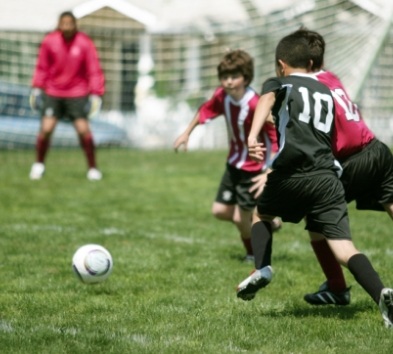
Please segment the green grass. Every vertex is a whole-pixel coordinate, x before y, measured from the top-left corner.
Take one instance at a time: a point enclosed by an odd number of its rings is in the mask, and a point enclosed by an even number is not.
[[[348,272],[344,270],[352,289],[352,303],[346,307],[311,307],[302,300],[303,293],[315,290],[324,279],[311,250],[303,225],[286,224],[275,238],[273,264],[276,273],[273,282],[252,301],[244,302],[236,298],[235,286],[250,273],[252,265],[242,263],[240,259],[244,252],[237,233],[231,224],[215,220],[209,212],[224,165],[226,151],[203,151],[175,154],[171,151],[100,150],[97,155],[105,178],[98,182],[88,182],[85,177],[85,163],[81,150],[52,150],[48,158],[46,177],[40,181],[29,181],[28,173],[34,155],[33,151],[0,151],[0,353],[7,353],[230,353],[391,353],[393,349],[393,331],[384,329],[378,308]],[[356,246],[369,256],[384,282],[393,286],[392,264],[393,246],[391,221],[384,213],[356,211],[350,204],[351,225]],[[85,243],[100,243],[110,251],[114,259],[113,274],[103,284],[83,285],[71,271],[71,258],[76,249]]]

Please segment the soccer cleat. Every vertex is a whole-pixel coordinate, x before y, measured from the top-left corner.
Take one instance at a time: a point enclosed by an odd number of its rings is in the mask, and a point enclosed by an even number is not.
[[[97,181],[102,179],[102,174],[98,169],[94,168],[90,168],[88,171],[87,175],[87,179],[91,181]]]
[[[312,305],[330,305],[328,304],[337,305],[342,305],[342,306],[350,304],[350,287],[341,292],[334,292],[330,291],[328,287],[327,282],[324,282],[320,287],[318,291],[314,293],[306,294],[303,299],[308,303]]]
[[[385,289],[382,289],[380,298],[379,303],[379,307],[382,314],[383,321],[386,328],[393,328],[393,289],[387,288],[383,288]]]
[[[246,301],[252,300],[260,289],[263,288],[269,284],[272,278],[273,274],[273,270],[271,266],[266,266],[261,269],[254,270],[251,275],[239,284],[237,288],[237,297],[242,299]]]
[[[38,180],[42,178],[44,174],[45,170],[45,166],[43,163],[37,162],[32,165],[29,176],[31,180]]]

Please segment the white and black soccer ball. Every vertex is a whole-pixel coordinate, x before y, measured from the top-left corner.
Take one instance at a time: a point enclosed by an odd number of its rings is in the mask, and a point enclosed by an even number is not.
[[[77,249],[73,256],[72,262],[72,266],[75,273],[83,283],[87,283],[92,284],[101,282],[108,278],[112,271],[113,265],[113,260],[111,255],[107,249],[100,245],[94,244],[87,244]]]

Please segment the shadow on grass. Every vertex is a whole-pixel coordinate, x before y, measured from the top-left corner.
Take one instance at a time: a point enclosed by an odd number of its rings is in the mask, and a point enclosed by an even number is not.
[[[289,316],[298,318],[313,317],[335,318],[344,320],[353,318],[361,313],[369,312],[372,310],[378,311],[378,307],[373,305],[372,300],[368,301],[362,301],[346,306],[336,306],[332,305],[316,306],[309,306],[305,305],[303,306],[295,305],[285,306],[285,308],[267,309],[261,309],[260,314],[265,317],[267,316],[273,318],[287,317]]]

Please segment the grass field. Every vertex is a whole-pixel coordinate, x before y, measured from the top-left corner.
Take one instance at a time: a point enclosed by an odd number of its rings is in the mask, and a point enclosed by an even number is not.
[[[0,151],[0,353],[73,353],[311,353],[393,353],[393,332],[384,328],[378,308],[346,270],[348,284],[352,286],[352,303],[345,307],[313,307],[302,301],[303,293],[315,290],[324,279],[315,259],[302,225],[285,224],[275,238],[273,262],[275,277],[270,285],[258,293],[253,301],[245,302],[236,298],[235,287],[252,269],[252,265],[240,262],[244,252],[235,229],[231,224],[215,220],[210,214],[210,208],[224,165],[225,151],[203,151],[175,154],[170,151],[98,150],[98,158],[105,178],[98,182],[88,182],[85,177],[85,163],[81,150],[52,150],[48,158],[46,177],[40,181],[29,181],[28,173],[34,155],[33,151]],[[356,211],[350,204],[351,225],[356,246],[369,256],[384,282],[393,287],[392,260],[393,256],[392,223],[384,213]],[[72,255],[78,247],[87,243],[97,243],[107,247],[114,259],[114,269],[109,279],[102,284],[86,285],[78,281],[71,268]]]

